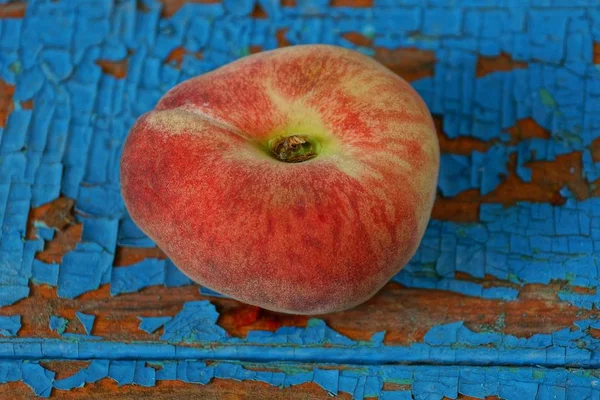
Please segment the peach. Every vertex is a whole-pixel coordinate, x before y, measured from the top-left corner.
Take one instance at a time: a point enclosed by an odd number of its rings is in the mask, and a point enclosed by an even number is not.
[[[424,102],[408,83],[367,56],[345,49],[321,44],[289,47],[248,56],[206,74],[184,81],[165,94],[154,109],[137,119],[124,145],[121,163],[122,194],[132,219],[194,281],[241,301],[275,311],[306,314],[318,314],[350,308],[370,298],[411,259],[422,238],[431,213],[439,167],[439,148],[432,118]]]

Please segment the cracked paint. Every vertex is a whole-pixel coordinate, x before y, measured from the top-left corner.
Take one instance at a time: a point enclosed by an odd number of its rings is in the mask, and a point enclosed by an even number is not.
[[[268,365],[270,371],[260,371],[265,365],[233,362],[167,361],[162,360],[144,361],[121,361],[97,359],[70,377],[54,380],[54,373],[38,364],[20,360],[0,361],[0,381],[13,382],[22,379],[29,385],[37,396],[49,398],[51,391],[70,390],[107,378],[114,380],[119,386],[130,385],[155,386],[157,382],[177,380],[191,384],[205,385],[215,378],[242,381],[258,381],[282,388],[313,382],[332,395],[347,393],[354,399],[363,399],[367,397],[377,397],[381,399],[431,399],[456,398],[459,394],[483,399],[487,396],[498,396],[506,400],[543,399],[597,398],[600,394],[597,374],[593,372],[560,368],[556,369],[531,368],[481,367],[455,366],[449,367],[427,366],[376,366],[335,368],[298,364],[292,366],[274,363]],[[390,382],[402,382],[406,390],[384,390],[384,384]]]
[[[397,8],[383,4],[372,8],[325,7],[318,3],[281,8],[271,3],[261,5],[270,19],[257,19],[221,4],[187,4],[169,18],[161,17],[160,4],[146,0],[142,12],[133,1],[97,6],[71,1],[31,1],[26,20],[10,20],[17,30],[3,30],[0,41],[12,43],[6,51],[21,67],[2,71],[1,78],[14,87],[13,102],[33,99],[34,109],[14,109],[10,114],[0,142],[0,203],[4,203],[1,257],[10,265],[0,304],[11,304],[28,295],[27,280],[57,286],[59,297],[73,298],[111,282],[111,294],[131,293],[151,285],[177,286],[190,283],[168,260],[145,260],[131,266],[113,268],[116,246],[150,247],[154,245],[128,218],[119,193],[117,166],[122,142],[135,118],[152,107],[158,98],[177,82],[219,66],[247,53],[245,47],[258,46],[266,51],[277,46],[276,32],[285,27],[289,43],[312,42],[310,30],[299,31],[299,22],[325,24],[330,34],[334,28],[341,34],[325,36],[322,42],[353,47],[366,47],[344,39],[345,32],[362,32],[377,49],[393,49],[406,46],[429,55],[426,61],[437,60],[431,74],[413,82],[434,114],[444,115],[444,128],[449,138],[470,137],[495,143],[484,151],[474,150],[470,155],[443,154],[439,191],[450,196],[475,187],[484,194],[493,191],[506,175],[509,155],[517,154],[517,173],[524,181],[530,180],[529,160],[552,160],[558,155],[582,150],[584,175],[590,183],[599,176],[589,148],[600,123],[593,112],[600,101],[600,70],[574,66],[591,64],[591,52],[569,50],[564,54],[565,64],[558,63],[552,50],[562,53],[564,49],[528,49],[518,40],[493,44],[488,38],[546,35],[544,29],[527,27],[526,20],[536,21],[547,16],[560,25],[567,17],[576,19],[556,38],[566,42],[597,33],[586,21],[598,21],[597,13],[584,14],[575,6],[565,14],[541,7],[525,17],[519,9],[507,6],[502,12],[480,10],[474,13],[465,5],[450,11],[443,9]],[[486,298],[513,300],[519,291],[511,287],[484,288],[478,284],[453,278],[457,271],[480,277],[482,272],[504,279],[515,276],[519,285],[552,279],[568,280],[564,258],[581,253],[585,248],[549,249],[548,255],[559,260],[555,263],[540,260],[526,265],[508,249],[486,248],[456,233],[474,228],[433,220],[418,256],[394,279],[408,286],[438,288]],[[21,241],[28,209],[57,198],[60,193],[76,200],[79,221],[84,225],[82,242],[64,256],[61,265],[49,265],[40,260],[29,262],[53,233],[40,228],[37,240]],[[528,116],[551,133],[549,138],[528,138],[512,145],[505,130]],[[482,58],[505,57],[520,68],[491,72],[475,77]],[[537,259],[537,248],[556,239],[549,229],[517,254]],[[104,73],[98,62],[119,62],[127,57],[127,75],[117,77]],[[590,308],[598,299],[566,290],[561,297],[579,307]],[[598,239],[594,229],[566,240],[588,246]],[[68,28],[56,34],[43,35],[56,29],[43,18],[51,12]],[[186,50],[177,69],[163,62],[177,49]],[[568,206],[553,210],[559,228],[572,211]],[[587,281],[575,271],[576,285],[595,286],[596,276]],[[539,223],[532,219],[518,219],[522,231]],[[483,26],[478,42],[467,32],[474,26]],[[506,213],[527,213],[527,204],[520,204]],[[411,23],[399,29],[393,22],[397,17]],[[562,99],[582,104],[586,107],[562,106]],[[550,270],[545,276],[531,276],[539,267]],[[38,43],[45,51],[31,52],[31,44]],[[438,19],[448,22],[443,30],[435,26]],[[227,38],[235,38],[235,46],[223,46]],[[306,17],[320,9],[318,20]],[[65,84],[66,90],[55,90],[55,83]],[[444,249],[456,242],[453,255]],[[481,221],[486,230],[495,221]],[[192,55],[202,50],[202,60]],[[512,240],[513,232],[501,232]],[[481,58],[468,52],[479,51]],[[410,52],[397,57],[410,58]],[[468,21],[461,20],[468,10]],[[545,75],[544,82],[534,77]]]
[[[487,366],[519,366],[600,368],[600,340],[590,331],[600,328],[600,319],[577,320],[573,326],[546,334],[536,334],[530,337],[522,337],[491,330],[476,332],[459,322],[435,326],[426,333],[422,342],[416,342],[406,346],[383,345],[385,332],[374,333],[369,341],[355,341],[330,328],[321,319],[310,319],[306,327],[281,327],[275,331],[249,331],[245,338],[232,337],[216,323],[220,314],[208,300],[186,302],[181,311],[173,317],[142,318],[141,327],[150,334],[162,326],[161,341],[131,342],[104,341],[101,337],[89,335],[91,327],[86,328],[87,335],[67,333],[62,334],[62,339],[17,338],[0,340],[0,359],[18,357],[34,360],[39,358],[85,360],[111,354],[111,358],[125,360],[134,357],[138,360],[150,360],[154,358],[180,360],[189,359],[239,360],[261,362],[273,360],[295,362],[349,363],[370,365],[391,363]],[[64,330],[65,321],[51,316],[50,325]],[[19,326],[3,324],[15,335]],[[21,317],[17,316],[12,319],[18,322]]]
[[[409,78],[434,114],[443,116],[447,138],[472,138],[484,144],[468,154],[443,153],[439,192],[450,197],[474,188],[484,194],[493,192],[508,173],[509,158],[515,155],[517,176],[526,183],[533,178],[527,163],[555,160],[557,155],[581,152],[583,178],[591,188],[600,177],[600,163],[593,156],[592,142],[600,135],[600,71],[597,67],[600,36],[600,13],[595,0],[583,0],[574,5],[562,0],[551,0],[524,7],[498,0],[488,7],[433,1],[428,7],[383,0],[366,7],[331,6],[327,1],[304,1],[286,8],[267,0],[182,5],[181,9],[166,9],[156,0],[105,2],[74,0],[36,0],[6,4],[0,0],[0,81],[11,93],[1,97],[0,158],[0,308],[28,297],[30,283],[56,286],[59,297],[74,298],[110,283],[111,296],[132,293],[153,285],[176,287],[192,283],[169,260],[147,259],[129,266],[114,267],[117,246],[150,247],[155,245],[128,218],[119,191],[118,162],[123,141],[131,124],[177,82],[218,67],[256,49],[269,50],[281,44],[326,43],[348,47],[386,60]],[[205,384],[215,377],[259,380],[283,387],[313,381],[329,393],[349,393],[356,399],[375,394],[383,398],[456,398],[458,393],[480,398],[491,395],[512,399],[597,398],[596,379],[591,372],[540,368],[375,366],[359,371],[314,368],[291,373],[251,371],[238,364],[167,360],[195,355],[200,358],[286,359],[304,361],[326,357],[329,362],[421,362],[600,367],[598,341],[588,333],[598,321],[579,321],[574,328],[524,339],[495,332],[474,333],[460,322],[432,328],[422,342],[407,347],[383,345],[383,332],[366,342],[356,342],[328,328],[322,320],[311,320],[307,328],[281,328],[275,332],[251,331],[246,339],[231,338],[216,324],[217,312],[209,302],[188,302],[176,317],[141,317],[140,329],[150,333],[162,328],[161,343],[110,343],[90,335],[95,316],[78,313],[87,335],[64,333],[68,320],[52,315],[48,324],[62,339],[1,339],[0,382],[23,380],[40,396],[49,396],[52,388],[65,390],[109,377],[121,384],[152,385],[167,378]],[[560,299],[585,310],[600,306],[599,280],[600,208],[597,198],[578,200],[565,188],[565,205],[521,202],[507,209],[500,204],[482,204],[476,224],[432,220],[417,254],[393,280],[410,287],[438,289],[503,301],[516,301],[522,285],[563,281]],[[75,200],[77,222],[83,225],[80,242],[54,264],[34,257],[56,236],[58,227],[35,221],[35,236],[27,236],[28,212],[61,196]],[[157,370],[140,361],[98,359],[77,374],[61,380],[33,360],[43,357],[90,359],[112,354],[121,357],[152,354],[165,365]],[[550,133],[546,138],[526,134],[516,144],[506,131],[527,117]],[[0,335],[15,336],[20,331],[21,317],[0,316]],[[413,74],[410,57],[417,53],[429,65],[425,74]],[[382,391],[385,380],[410,382],[410,391]],[[219,342],[223,346],[204,350],[175,343]],[[507,282],[490,287],[476,281],[488,276]],[[268,19],[251,16],[257,3]],[[500,58],[502,67],[487,68],[487,61]],[[462,273],[475,278],[475,282],[459,278]],[[201,294],[219,295],[203,287]]]

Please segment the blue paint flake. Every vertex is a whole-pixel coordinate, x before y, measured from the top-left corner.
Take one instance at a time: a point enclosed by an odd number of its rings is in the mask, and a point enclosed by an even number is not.
[[[127,384],[132,384],[134,381],[136,361],[115,361],[111,361],[109,371],[109,377],[116,381],[119,386]]]
[[[214,375],[214,367],[207,367],[206,363],[200,362],[189,361],[185,361],[178,364],[177,369],[177,375],[178,379],[189,383],[208,384]]]
[[[332,369],[325,370],[316,368],[313,373],[313,381],[316,383],[328,392],[333,395],[338,395],[339,375],[339,371]]]
[[[294,327],[281,327],[276,332],[250,331],[245,339],[230,337],[216,322],[219,316],[213,305],[206,301],[193,301],[185,304],[182,310],[173,317],[143,317],[141,327],[152,333],[162,325],[165,331],[161,336],[162,343],[131,344],[114,342],[106,342],[95,336],[66,334],[62,337],[78,343],[77,358],[96,357],[109,352],[114,358],[148,360],[158,356],[177,359],[236,359],[261,362],[272,360],[303,362],[347,362],[362,364],[399,362],[414,363],[429,363],[445,365],[466,364],[483,366],[498,363],[517,366],[576,367],[600,367],[600,341],[592,336],[588,329],[600,327],[600,321],[592,319],[578,321],[574,328],[568,328],[549,334],[534,335],[529,338],[523,338],[497,332],[474,332],[460,322],[436,326],[426,333],[423,343],[414,343],[408,346],[387,346],[383,344],[384,332],[375,333],[370,341],[354,341],[330,328],[322,320],[310,319],[306,328]],[[57,358],[73,358],[73,350],[60,341],[54,342],[48,339],[44,342],[47,347],[44,352]],[[39,351],[39,344],[28,339],[12,339],[11,344],[20,346],[20,354],[33,354]],[[117,381],[127,381],[122,376],[127,369],[117,364],[113,375]],[[328,390],[334,388],[328,384],[326,372],[322,382]],[[201,347],[190,347],[189,343],[199,343]],[[13,349],[7,353],[12,357]],[[56,321],[50,324],[58,325]]]
[[[58,283],[58,288],[57,292],[60,297],[71,298],[75,298],[82,294],[99,288],[104,276],[111,271],[111,266],[114,255],[107,252],[97,247],[87,246],[83,243],[79,243],[75,251],[70,252],[65,255],[59,270]],[[81,268],[84,264],[87,268]]]
[[[38,238],[42,239],[46,241],[49,241],[53,239],[55,233],[54,229],[42,226],[36,226],[36,233],[38,237]],[[34,226],[36,225],[35,223]]]
[[[196,301],[185,303],[182,311],[176,315],[173,319],[164,324],[164,332],[160,339],[169,342],[215,341],[224,339],[228,336],[226,331],[217,325],[218,314],[212,304],[207,301]]]
[[[116,295],[122,293],[128,293],[135,292],[143,288],[153,285],[158,285],[163,283],[165,278],[165,260],[153,259],[146,259],[133,265],[124,267],[117,267],[112,270],[111,285],[111,294]]]
[[[249,331],[247,337],[247,341],[252,342],[281,344],[285,343],[297,345],[305,345],[329,343],[336,345],[343,345],[350,346],[356,344],[354,341],[342,335],[328,327],[324,321],[316,319],[309,320],[306,328],[288,327],[280,327],[276,332],[256,331]],[[381,342],[381,335],[373,337],[375,340],[374,345]]]
[[[81,312],[76,312],[76,315],[79,320],[83,326],[87,335],[90,335],[93,328],[93,325],[96,317],[93,315],[85,314]]]
[[[54,331],[61,335],[64,333],[69,323],[70,322],[66,319],[62,317],[51,315],[49,321],[49,328]]]
[[[145,361],[136,361],[135,364],[133,382],[138,385],[146,387],[150,387],[155,386],[156,382],[156,374],[155,369],[147,366]]]
[[[40,364],[36,363],[23,362],[21,366],[22,375],[22,379],[24,383],[31,387],[35,394],[40,397],[50,397],[54,381],[55,373],[44,368]]]
[[[517,300],[520,286],[531,283],[547,284],[552,280],[570,282],[573,286],[600,287],[600,278],[596,266],[599,260],[594,254],[598,241],[594,234],[594,220],[600,221],[596,211],[600,205],[600,199],[577,200],[567,189],[560,192],[568,201],[562,206],[522,202],[512,207],[506,208],[501,205],[485,203],[480,206],[480,223],[463,224],[431,220],[422,244],[413,258],[394,280],[407,286],[448,290],[491,299]],[[566,287],[559,295],[561,299],[582,308],[589,308],[600,303],[600,294],[586,294],[568,291]],[[507,281],[507,287],[497,286],[485,289],[477,283],[458,280],[453,276],[459,271],[479,278],[488,275]],[[422,276],[430,264],[436,264],[432,275]]]
[[[11,316],[0,316],[0,335],[9,337],[16,336],[21,327],[21,315],[13,315]]]
[[[171,260],[167,259],[165,262],[165,272],[164,285],[168,287],[178,287],[192,284],[193,282],[178,269]]]
[[[109,376],[109,365],[112,363],[108,360],[92,360],[88,367],[80,370],[74,374],[66,378],[54,381],[54,387],[61,390],[70,390],[74,388],[82,387],[87,383],[92,383]]]
[[[457,342],[457,337],[459,329],[463,327],[462,322],[458,322],[450,324],[437,326],[433,328],[425,335],[424,339],[425,343],[432,345],[448,345]]]
[[[58,286],[59,270],[59,266],[55,264],[48,264],[35,258],[32,265],[32,282],[39,284],[46,284],[52,286]]]
[[[139,329],[144,331],[150,334],[154,333],[157,330],[172,319],[172,317],[167,316],[163,317],[138,317],[141,321],[140,326],[139,324]]]

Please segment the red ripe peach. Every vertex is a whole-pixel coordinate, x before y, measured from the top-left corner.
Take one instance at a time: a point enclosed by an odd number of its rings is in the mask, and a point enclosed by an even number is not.
[[[241,301],[275,311],[308,314],[324,313],[350,308],[370,298],[410,260],[420,242],[429,219],[435,193],[439,163],[439,149],[432,119],[425,104],[409,84],[370,58],[356,52],[332,46],[312,45],[290,47],[248,56],[216,70],[177,85],[160,100],[155,109],[142,116],[133,127],[124,145],[121,167],[122,192],[131,217],[148,236],[152,238],[187,276],[203,285]]]

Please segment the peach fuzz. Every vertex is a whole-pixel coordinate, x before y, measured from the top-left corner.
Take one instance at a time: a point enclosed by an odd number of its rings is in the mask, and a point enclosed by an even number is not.
[[[354,51],[327,45],[308,45],[283,48],[245,57],[204,75],[184,81],[165,94],[154,109],[138,119],[125,142],[121,163],[122,194],[132,219],[162,249],[185,274],[198,283],[246,303],[285,313],[318,314],[347,309],[368,300],[413,257],[429,220],[436,189],[439,164],[439,148],[431,116],[423,101],[408,83],[372,59]]]

